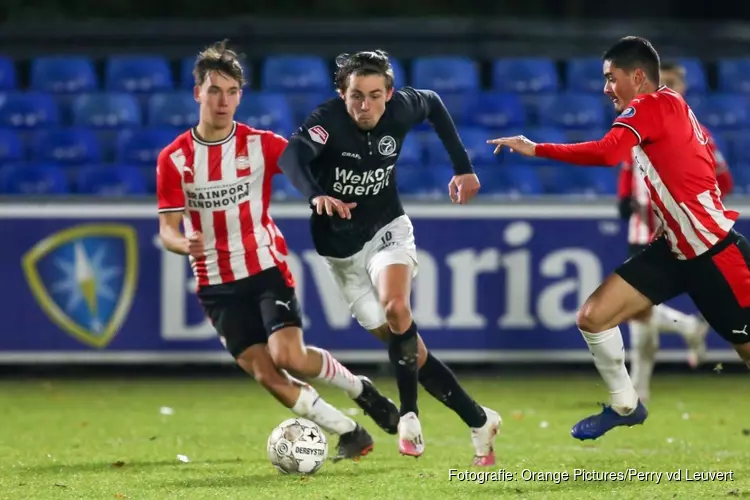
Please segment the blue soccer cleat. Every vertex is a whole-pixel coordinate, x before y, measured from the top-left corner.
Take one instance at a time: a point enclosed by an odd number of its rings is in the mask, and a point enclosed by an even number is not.
[[[624,426],[642,425],[648,416],[648,411],[639,399],[636,409],[628,415],[621,415],[614,411],[611,406],[603,405],[603,409],[601,413],[587,417],[575,424],[571,430],[571,435],[575,438],[581,440],[594,440],[600,437],[615,427]]]

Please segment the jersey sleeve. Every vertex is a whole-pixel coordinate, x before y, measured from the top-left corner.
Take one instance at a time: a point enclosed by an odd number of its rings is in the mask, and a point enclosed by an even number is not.
[[[262,140],[263,154],[266,168],[274,175],[281,173],[281,170],[278,164],[278,161],[285,149],[288,143],[288,141],[283,137],[273,133],[270,133],[263,135]]]
[[[156,187],[158,207],[158,213],[175,212],[179,212],[185,210],[185,195],[182,183],[182,174],[176,163],[171,157],[172,150],[165,149],[158,155],[156,174]]]
[[[439,98],[433,91],[427,90],[420,90],[409,87],[403,87],[394,93],[394,100],[397,105],[397,120],[403,123],[409,128],[422,123],[429,118],[432,105],[432,101]]]
[[[331,126],[329,115],[330,115],[328,108],[331,103],[324,103],[311,113],[303,123],[291,137],[300,140],[309,146],[314,151],[314,157],[319,156],[323,151],[330,138]]]
[[[660,109],[656,96],[649,95],[644,97],[633,100],[630,104],[614,121],[613,126],[618,126],[628,128],[636,137],[639,144],[656,139],[658,128],[658,124],[662,121],[659,117],[660,113]]]

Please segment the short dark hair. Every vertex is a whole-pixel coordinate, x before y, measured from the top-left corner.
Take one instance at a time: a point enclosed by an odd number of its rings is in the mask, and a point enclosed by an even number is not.
[[[363,51],[352,54],[340,54],[336,59],[336,64],[337,68],[334,81],[337,89],[341,91],[345,91],[347,87],[349,76],[354,74],[358,76],[375,75],[381,75],[385,77],[386,83],[386,89],[389,90],[394,86],[394,72],[387,52],[378,49],[373,51]]]
[[[686,68],[681,64],[677,62],[673,61],[662,61],[660,65],[661,71],[672,71],[677,73],[684,79],[686,75]]]
[[[227,47],[229,41],[225,39],[209,46],[199,53],[196,59],[193,71],[193,75],[195,80],[195,84],[199,86],[204,83],[209,72],[216,71],[238,81],[241,87],[245,85],[244,70],[241,62],[242,56]]]
[[[660,61],[658,53],[651,43],[645,38],[633,36],[629,36],[621,39],[603,54],[603,60],[609,61],[615,66],[629,72],[639,68],[643,70],[647,78],[658,85],[660,78]]]

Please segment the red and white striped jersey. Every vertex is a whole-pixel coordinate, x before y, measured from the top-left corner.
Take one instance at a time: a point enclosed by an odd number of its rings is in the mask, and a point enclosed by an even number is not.
[[[644,180],[660,227],[664,230],[674,254],[680,259],[690,259],[702,254],[727,236],[740,214],[724,207],[716,177],[716,160],[708,147],[709,139],[691,109],[680,95],[667,87],[660,87],[657,91],[633,100],[612,125],[626,127],[634,133],[639,143],[633,149],[634,168]]]
[[[633,211],[628,222],[628,244],[644,245],[650,242],[657,229],[659,220],[653,210],[648,187],[643,177],[637,169],[633,169],[633,159],[632,157],[622,163],[619,175],[618,194],[619,199],[628,198],[633,201]],[[730,194],[733,188],[733,179],[725,159],[711,133],[705,126],[701,125],[703,131],[708,140],[708,147],[715,159],[716,175],[717,182],[722,196]]]
[[[200,139],[192,129],[178,136],[174,142],[162,150],[158,158],[157,171],[157,187],[158,209],[160,213],[176,211],[184,212],[183,219],[186,237],[197,231],[203,234],[206,251],[203,257],[189,258],[199,287],[230,282],[248,277],[275,266],[282,270],[290,287],[295,285],[285,260],[288,250],[282,234],[269,214],[273,175],[281,172],[276,162],[287,145],[286,139],[267,131],[256,130],[246,125],[235,122],[231,133],[226,139],[216,142],[206,142]]]

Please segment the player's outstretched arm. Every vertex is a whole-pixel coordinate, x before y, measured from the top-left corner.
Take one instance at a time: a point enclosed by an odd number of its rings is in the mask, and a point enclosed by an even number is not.
[[[615,126],[599,141],[592,141],[574,144],[565,144],[535,143],[523,136],[507,137],[489,140],[487,144],[496,145],[495,154],[499,153],[503,147],[507,147],[513,152],[528,156],[535,156],[582,166],[616,166],[628,158],[632,148],[639,143],[638,137],[625,127]]]

